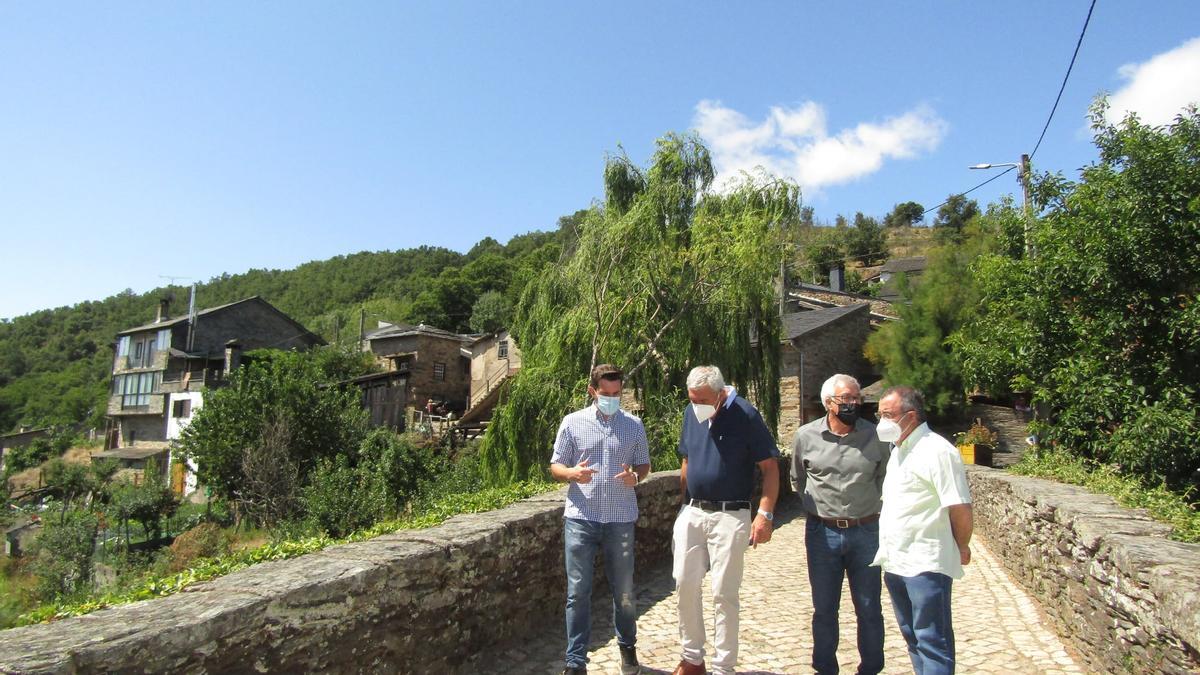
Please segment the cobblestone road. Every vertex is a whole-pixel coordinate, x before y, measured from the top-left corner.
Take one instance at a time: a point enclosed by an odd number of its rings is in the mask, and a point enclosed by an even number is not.
[[[1050,674],[1087,672],[1045,622],[1035,601],[1015,585],[979,537],[972,541],[973,560],[964,578],[954,583],[953,608],[959,673],[991,673]],[[810,673],[811,633],[809,628],[812,609],[807,578],[804,544],[804,522],[793,501],[781,514],[772,542],[747,552],[746,571],[741,591],[742,611],[739,672],[757,675]],[[645,674],[670,673],[679,660],[676,606],[669,566],[638,571],[638,652]],[[505,652],[480,656],[476,672],[515,674],[561,673],[565,639],[562,619],[546,627],[540,636]],[[589,674],[619,673],[619,655],[611,624],[610,604],[598,597],[593,605],[594,623],[590,654]],[[912,673],[912,669],[884,588],[885,644],[885,673]],[[857,665],[854,616],[847,587],[843,589],[840,617],[841,640],[838,657],[843,672],[853,673]],[[705,602],[711,639],[711,603]]]

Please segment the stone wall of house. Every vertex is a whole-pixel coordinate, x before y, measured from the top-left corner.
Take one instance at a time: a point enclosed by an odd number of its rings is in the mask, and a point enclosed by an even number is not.
[[[863,352],[870,328],[867,312],[855,312],[801,336],[791,343],[783,344],[781,351],[780,382],[780,414],[777,432],[780,444],[789,445],[796,429],[804,423],[822,415],[824,411],[820,401],[820,389],[825,380],[836,373],[845,373],[856,377],[864,386],[873,380],[873,371]]]
[[[0,631],[0,672],[43,673],[108,672],[366,672],[449,673],[470,669],[469,659],[490,646],[510,643],[551,622],[561,621],[565,598],[562,544],[563,489],[492,512],[458,516],[435,528],[397,533],[288,560],[257,565],[165,598],[127,605],[49,624]],[[658,472],[639,485],[638,566],[662,564],[668,558],[671,526],[678,507],[678,472]]]
[[[977,529],[1008,570],[1038,601],[1061,637],[1072,642],[1081,655],[1096,672],[1200,673],[1200,546],[1166,540],[1170,527],[1150,520],[1144,511],[1122,508],[1110,497],[1088,493],[1081,488],[1040,479],[1016,476],[995,469],[968,467]]]
[[[470,389],[470,361],[461,354],[463,343],[458,340],[419,335],[416,348],[417,356],[412,363],[412,370],[408,381],[410,405],[421,407],[429,397],[436,402],[447,402],[450,408],[461,411],[465,408]],[[436,362],[444,365],[444,379],[439,381],[434,376]]]

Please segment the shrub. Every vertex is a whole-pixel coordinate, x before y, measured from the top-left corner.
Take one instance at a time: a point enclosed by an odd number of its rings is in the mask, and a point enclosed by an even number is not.
[[[371,525],[396,511],[388,498],[388,490],[383,476],[368,463],[351,466],[346,456],[340,455],[333,460],[320,460],[310,477],[310,485],[303,490],[303,498],[309,523],[317,530],[334,537],[344,536],[354,531]]]
[[[168,569],[172,573],[181,571],[192,566],[195,561],[201,558],[214,558],[227,554],[230,550],[231,536],[215,523],[202,523],[178,536],[169,548],[170,558]]]
[[[388,503],[396,509],[402,509],[406,503],[419,496],[423,487],[428,486],[437,475],[445,471],[447,462],[441,454],[440,447],[412,434],[401,436],[385,428],[378,428],[371,431],[359,447],[359,464],[374,471],[382,481]]]
[[[1192,499],[1196,495],[1191,492],[1177,493],[1163,484],[1148,485],[1137,477],[1125,475],[1115,466],[1095,463],[1073,456],[1064,449],[1046,449],[1038,453],[1027,453],[1021,461],[1009,469],[1015,473],[1051,479],[1065,483],[1082,486],[1092,491],[1112,496],[1123,506],[1134,508],[1145,508],[1152,517],[1173,526],[1170,539],[1186,542],[1200,542],[1200,512]]]
[[[93,514],[79,510],[71,510],[64,513],[62,519],[50,519],[44,522],[44,527],[37,537],[28,570],[38,579],[36,595],[45,601],[90,589],[92,574],[92,561],[97,530],[97,519]]]

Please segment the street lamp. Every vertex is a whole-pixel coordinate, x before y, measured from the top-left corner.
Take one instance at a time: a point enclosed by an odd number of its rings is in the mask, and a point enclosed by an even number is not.
[[[1032,218],[1032,210],[1029,181],[1030,159],[1028,154],[1022,154],[1019,163],[982,163],[970,166],[969,169],[980,170],[995,168],[1012,167],[1018,169],[1018,180],[1021,185],[1023,193],[1024,209],[1026,218],[1024,231],[1025,237],[1026,253],[1031,255],[1032,249],[1029,237],[1030,222]]]

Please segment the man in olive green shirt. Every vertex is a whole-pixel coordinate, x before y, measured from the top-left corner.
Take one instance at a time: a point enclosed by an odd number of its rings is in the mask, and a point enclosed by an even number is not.
[[[812,666],[817,673],[837,673],[838,613],[843,577],[848,577],[857,619],[859,675],[874,675],[883,669],[883,622],[881,604],[881,577],[879,569],[871,566],[879,545],[878,519],[881,507],[881,490],[889,455],[889,446],[878,439],[873,424],[859,417],[862,401],[859,384],[852,376],[837,374],[827,380],[822,388],[822,400],[828,414],[801,427],[794,438],[791,476],[794,489],[800,495],[807,516],[806,541],[808,572],[814,607],[812,624],[814,644]]]

